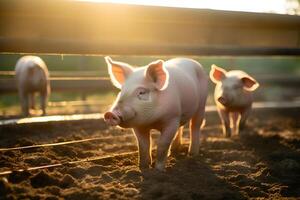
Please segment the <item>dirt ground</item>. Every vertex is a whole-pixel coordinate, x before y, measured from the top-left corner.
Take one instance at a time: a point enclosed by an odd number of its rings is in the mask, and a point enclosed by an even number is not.
[[[0,151],[0,173],[9,170],[15,170],[10,175],[0,175],[0,199],[45,199],[49,200],[64,199],[76,200],[111,199],[173,199],[188,199],[192,200],[201,199],[266,199],[275,198],[300,199],[300,193],[300,109],[288,109],[275,112],[269,110],[255,111],[249,121],[247,130],[239,137],[225,138],[221,135],[221,129],[216,113],[208,114],[207,119],[207,124],[202,133],[200,154],[195,157],[187,156],[187,144],[183,146],[182,151],[169,157],[166,172],[159,172],[153,169],[142,171],[137,167],[137,150],[135,138],[130,130],[108,129],[102,122],[93,120],[69,123],[52,123],[32,125],[20,125],[0,127],[0,148],[22,146],[96,138],[95,140],[78,143],[28,149],[18,150]],[[48,165],[62,163],[61,166],[44,169],[38,169],[30,171],[17,172],[16,169]],[[71,163],[70,162],[125,152],[134,152],[85,162]],[[188,142],[188,132],[185,130],[185,143]],[[158,135],[154,132],[154,142]]]

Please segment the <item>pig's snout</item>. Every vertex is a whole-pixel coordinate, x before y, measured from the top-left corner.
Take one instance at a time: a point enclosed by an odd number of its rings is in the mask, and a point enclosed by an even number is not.
[[[119,125],[121,121],[121,117],[114,113],[109,111],[110,112],[106,112],[104,115],[104,120],[108,125],[115,126]]]
[[[225,99],[227,98],[225,98],[221,96],[221,98],[220,96],[217,100],[223,105],[225,105],[229,102]]]

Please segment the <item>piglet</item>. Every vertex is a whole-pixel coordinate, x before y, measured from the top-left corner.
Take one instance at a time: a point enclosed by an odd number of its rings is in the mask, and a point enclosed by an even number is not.
[[[249,116],[251,110],[253,99],[252,95],[253,91],[257,89],[259,85],[257,81],[246,73],[242,71],[236,70],[229,71],[227,72],[223,69],[215,65],[211,65],[210,78],[216,85],[214,94],[214,98],[216,103],[218,112],[223,126],[223,132],[226,137],[231,137],[231,127],[234,134],[239,134],[239,131],[243,129],[245,126],[246,121]]]
[[[167,61],[159,60],[153,62],[144,67],[134,68],[127,63],[113,61],[110,57],[106,57],[110,78],[114,86],[121,90],[110,110],[104,114],[104,119],[108,125],[126,128],[132,128],[137,140],[139,152],[139,164],[140,168],[147,168],[152,164],[151,151],[151,141],[150,130],[155,129],[161,132],[157,146],[157,156],[155,168],[161,171],[165,169],[165,164],[172,143],[172,151],[180,148],[183,128],[184,124],[190,121],[190,137],[189,154],[196,155],[199,151],[200,129],[204,116],[207,93],[208,78],[200,64],[194,60],[182,58],[171,59]]]
[[[16,78],[17,86],[21,102],[21,106],[24,117],[29,115],[29,107],[33,109],[35,106],[34,95],[36,92],[40,93],[40,97],[41,107],[44,115],[46,115],[46,111],[47,99],[50,92],[49,73],[46,65],[43,60],[39,57],[35,56],[22,56],[17,62],[15,69]]]

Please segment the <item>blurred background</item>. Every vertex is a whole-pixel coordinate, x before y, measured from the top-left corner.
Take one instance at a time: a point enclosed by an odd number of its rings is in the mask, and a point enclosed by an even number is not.
[[[49,69],[52,86],[52,91],[49,99],[48,108],[48,114],[68,114],[98,112],[104,112],[114,100],[118,91],[106,85],[111,85],[108,78],[107,67],[103,56],[88,56],[66,55],[38,55],[45,61]],[[298,85],[293,82],[300,80],[300,58],[288,56],[257,57],[249,56],[216,56],[194,57],[189,56],[202,64],[208,75],[211,65],[214,64],[223,67],[227,70],[239,69],[247,72],[259,81],[261,86],[255,93],[255,101],[275,101],[279,102],[284,101],[295,101],[300,100],[300,94]],[[3,90],[4,86],[3,83],[0,87],[0,118],[9,118],[19,116],[21,111],[19,104],[19,98],[16,91],[9,91]],[[14,68],[17,61],[22,55],[16,54],[0,54],[0,80],[4,83],[9,83],[14,84]],[[119,61],[126,62],[134,66],[142,66],[147,64],[156,59],[160,59],[167,60],[174,57],[170,56],[113,56],[112,58]],[[210,82],[210,91],[208,101],[208,105],[214,105],[213,98],[213,84]],[[39,110],[36,115],[40,114]]]

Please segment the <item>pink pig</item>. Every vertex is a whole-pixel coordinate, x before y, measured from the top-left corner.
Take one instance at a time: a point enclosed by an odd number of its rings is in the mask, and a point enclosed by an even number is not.
[[[231,127],[235,134],[239,134],[239,131],[243,129],[245,126],[246,121],[251,111],[252,103],[253,101],[252,92],[257,89],[259,85],[256,80],[243,71],[235,70],[227,72],[223,69],[214,65],[211,66],[210,76],[211,80],[216,84],[215,90],[214,97],[217,107],[217,109],[223,125],[223,132],[226,137],[231,137]],[[231,114],[231,120],[229,119]],[[230,120],[232,125],[230,126]]]
[[[157,158],[155,168],[161,171],[164,170],[167,158],[172,142],[172,150],[176,150],[180,147],[183,128],[183,125],[190,121],[190,140],[189,153],[195,155],[199,153],[200,137],[200,127],[203,121],[204,116],[207,93],[208,78],[200,64],[194,60],[182,58],[171,59],[165,62],[161,60],[154,61],[146,66],[137,68],[133,68],[128,64],[114,61],[109,57],[104,58],[108,65],[108,69],[111,80],[114,85],[121,90],[110,111],[106,112],[104,116],[105,121],[110,125],[115,126],[117,125],[124,128],[133,128],[138,143],[139,153],[139,164],[140,168],[147,168],[152,164],[151,151],[151,141],[150,130],[155,129],[161,132],[157,147]]]
[[[48,97],[50,93],[50,88],[49,73],[46,65],[44,61],[40,57],[36,56],[22,56],[17,62],[15,69],[17,86],[20,98],[23,115],[28,116],[29,114],[29,107],[34,109],[35,105],[34,95],[36,92],[40,93],[40,97],[41,107],[44,115],[46,115],[46,109]]]

